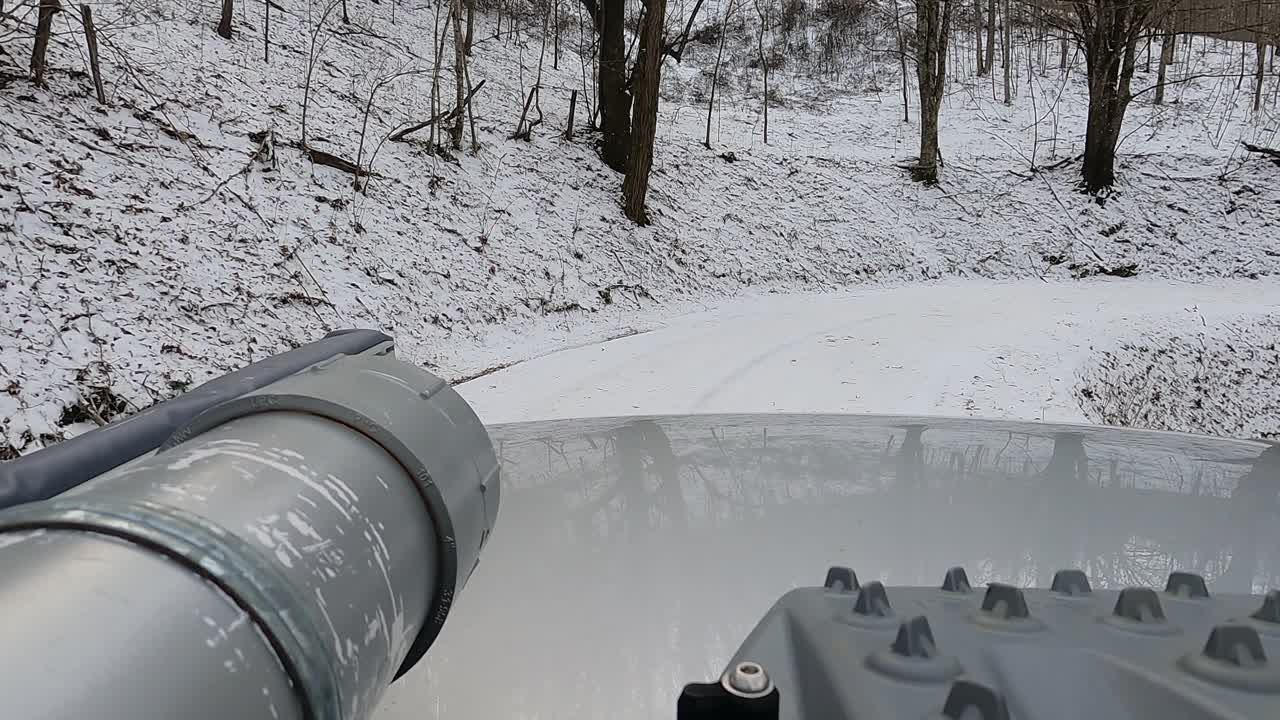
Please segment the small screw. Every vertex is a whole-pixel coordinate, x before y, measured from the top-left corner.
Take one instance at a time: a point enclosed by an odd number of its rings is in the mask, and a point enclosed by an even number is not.
[[[728,675],[728,684],[730,688],[744,694],[754,695],[763,693],[769,688],[770,682],[767,674],[762,666],[750,661],[739,663]]]

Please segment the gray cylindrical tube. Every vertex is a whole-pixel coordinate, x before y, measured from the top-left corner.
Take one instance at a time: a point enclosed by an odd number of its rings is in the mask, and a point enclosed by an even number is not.
[[[495,519],[498,498],[496,457],[479,420],[446,384],[389,356],[389,347],[299,374],[205,414],[156,454],[138,459],[53,500],[0,513],[0,715],[25,718],[238,718],[339,720],[368,717],[387,685],[426,649],[465,580]]]

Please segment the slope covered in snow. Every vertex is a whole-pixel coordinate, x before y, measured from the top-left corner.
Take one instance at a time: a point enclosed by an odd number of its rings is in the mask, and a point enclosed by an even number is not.
[[[1158,109],[1142,99],[1131,110],[1118,189],[1102,200],[1072,192],[1083,135],[1083,63],[1059,72],[1052,59],[1026,58],[1033,72],[1018,71],[1018,95],[1009,107],[992,99],[989,83],[957,69],[943,112],[944,183],[932,188],[912,184],[896,165],[913,155],[917,127],[902,122],[895,61],[876,38],[855,49],[844,73],[812,75],[812,64],[777,70],[765,146],[758,75],[741,54],[729,53],[711,150],[702,147],[706,89],[716,46],[694,43],[683,66],[668,62],[647,228],[629,226],[616,206],[620,178],[596,159],[589,131],[564,140],[570,94],[591,72],[574,25],[566,25],[557,68],[552,43],[542,44],[538,17],[479,17],[471,70],[478,152],[432,152],[421,133],[409,143],[383,142],[394,128],[429,116],[438,5],[352,4],[352,23],[342,23],[318,4],[272,5],[270,61],[263,60],[263,6],[240,3],[231,41],[214,34],[216,5],[160,0],[147,6],[97,5],[108,104],[94,101],[78,32],[60,19],[52,47],[47,91],[26,83],[22,41],[0,45],[0,427],[6,454],[26,451],[337,327],[377,327],[396,335],[402,355],[455,380],[562,346],[641,330],[717,298],[764,291],[829,290],[860,284],[973,278],[1062,280],[1102,274],[1183,279],[1266,278],[1280,272],[1280,197],[1273,164],[1242,154],[1237,141],[1272,142],[1278,118],[1246,111],[1248,97],[1218,70],[1233,67],[1237,45],[1195,44],[1175,76],[1208,75],[1178,87],[1177,102]],[[372,169],[366,188],[356,191],[350,174],[310,161],[299,151],[304,106],[310,145]],[[537,78],[542,87],[531,142],[508,139]],[[449,98],[452,48],[443,52],[442,93]],[[21,38],[24,26],[5,18],[0,37]]]

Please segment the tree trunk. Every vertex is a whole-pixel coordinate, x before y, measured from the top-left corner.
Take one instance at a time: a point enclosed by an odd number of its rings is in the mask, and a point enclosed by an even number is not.
[[[925,184],[936,184],[938,180],[938,157],[940,149],[938,127],[939,109],[932,100],[931,94],[922,92],[920,100],[920,161],[913,175],[914,179]]]
[[[47,51],[50,40],[52,22],[54,14],[62,10],[58,0],[40,0],[38,15],[37,29],[30,64],[33,82],[38,86],[44,86],[44,77],[47,61]]]
[[[475,4],[477,0],[466,0],[466,32],[464,42],[464,54],[469,57],[471,56],[474,30]]]
[[[599,5],[599,18],[596,22],[600,37],[599,50],[599,104],[601,112],[602,156],[605,164],[617,171],[626,172],[628,165],[627,161],[632,147],[631,138],[631,94],[627,87],[626,69],[626,46],[624,34],[625,4],[624,0],[603,0]]]
[[[763,42],[763,36],[767,28],[767,19],[765,11],[762,7],[761,0],[756,0],[755,5],[760,24],[757,40],[758,59],[763,73],[763,143],[768,146],[768,120],[769,98],[769,71],[767,58],[764,53]]]
[[[894,1],[894,21],[897,38],[902,78],[902,91],[904,104],[903,109],[903,122],[907,124],[910,120],[909,113],[909,90],[905,38],[901,26],[899,5]]]
[[[450,6],[442,28],[440,18],[441,5],[435,5],[433,23],[434,63],[432,69],[432,79],[430,99],[430,114],[432,118],[442,113],[443,102],[440,86],[440,77],[445,44],[452,7]],[[428,146],[433,152],[440,147],[440,139],[443,135],[439,123],[433,123],[430,127]]]
[[[1048,29],[1045,21],[1042,16],[1039,21],[1038,33],[1039,35],[1039,58],[1038,58],[1041,70],[1041,77],[1047,76],[1048,62]]]
[[[1068,56],[1069,40],[1067,35],[1063,35],[1061,41],[1059,69],[1061,70],[1065,70],[1068,60]]]
[[[1090,192],[1096,192],[1114,185],[1115,148],[1119,135],[1111,130],[1119,125],[1116,115],[1119,104],[1114,88],[1104,84],[1102,87],[1090,87],[1090,99],[1082,170],[1085,189]]]
[[[659,97],[658,92],[663,53],[663,28],[665,21],[666,0],[644,0],[645,12],[640,30],[639,52],[636,64],[635,91],[630,155],[627,161],[623,187],[623,203],[626,216],[638,224],[648,224],[645,204],[653,155]]]
[[[1130,90],[1136,62],[1136,49],[1144,24],[1136,21],[1152,7],[1133,0],[1092,0],[1094,12],[1085,17],[1079,17],[1088,69],[1089,103],[1085,148],[1082,166],[1082,178],[1085,190],[1093,194],[1114,184],[1115,154],[1126,110],[1132,98]]]
[[[1011,52],[1012,30],[1010,7],[1010,0],[1004,0],[1003,13],[1003,28],[1001,48],[1004,85],[1004,104],[1010,105],[1012,101],[1012,69]]]
[[[928,184],[937,184],[940,153],[938,137],[938,117],[945,86],[948,44],[952,3],[947,0],[915,0],[917,16],[916,35],[917,75],[920,104],[920,145],[919,162],[912,172],[913,179]]]
[[[1265,75],[1266,46],[1260,39],[1256,46],[1256,59],[1255,88],[1253,104],[1253,110],[1256,114],[1261,110],[1263,86]]]
[[[975,21],[975,42],[976,72],[979,77],[985,74],[984,63],[984,56],[982,40],[983,30],[983,26],[982,5],[981,0],[974,0],[973,4]],[[895,12],[897,11],[895,0]]]
[[[1164,104],[1166,78],[1168,66],[1173,62],[1175,47],[1176,35],[1170,32],[1165,32],[1162,37],[1161,52],[1157,73],[1157,83],[1155,91],[1154,104],[1159,105]]]
[[[82,22],[90,59],[91,74],[95,89],[95,96],[99,103],[105,105],[106,101],[105,92],[101,75],[96,30],[93,19],[91,8],[86,4],[81,4],[80,8]]]
[[[450,129],[450,141],[454,150],[461,150],[465,118],[464,105],[466,93],[465,52],[461,18],[463,9],[461,0],[451,0],[451,15],[453,30],[454,57],[455,63],[456,107],[457,116],[453,125]]]
[[[709,150],[711,149],[710,136],[711,136],[712,116],[715,104],[719,73],[727,35],[727,24],[733,12],[734,7],[733,0],[730,0],[729,6],[722,21],[718,50],[712,76],[704,142],[704,146]]]
[[[1241,45],[1240,69],[1235,88],[1238,92],[1242,85],[1244,79],[1247,73],[1246,67],[1247,59],[1247,50],[1243,42]]]
[[[574,124],[578,93],[578,89],[573,89],[571,95],[568,116],[568,120],[565,132],[563,136],[565,140],[571,140],[573,136]]]
[[[217,33],[225,39],[231,39],[232,35],[233,0],[222,0],[221,13],[220,21],[217,27]]]
[[[986,46],[985,61],[984,66],[987,73],[990,73],[993,67],[994,61],[995,38],[997,11],[997,5],[996,0],[988,0],[987,13],[986,22],[987,20]]]

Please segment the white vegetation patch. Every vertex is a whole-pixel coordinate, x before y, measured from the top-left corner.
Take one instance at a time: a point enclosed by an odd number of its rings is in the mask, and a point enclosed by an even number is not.
[[[1074,393],[1091,422],[1238,437],[1280,438],[1280,313],[1251,318],[1236,318],[1173,330],[1163,329],[1143,333],[1140,338],[1122,342],[1117,348],[1101,352],[1082,368]]]
[[[158,0],[144,4],[95,4],[108,103],[97,104],[86,71],[84,40],[68,12],[56,19],[45,90],[25,80],[32,5],[0,22],[0,443],[22,453],[338,327],[373,327],[395,335],[401,356],[455,380],[550,349],[636,330],[635,310],[659,308],[652,323],[716,298],[757,291],[825,290],[872,282],[910,282],[945,278],[1060,279],[1105,274],[1189,279],[1272,276],[1280,272],[1280,193],[1275,166],[1239,150],[1239,140],[1274,146],[1275,103],[1252,115],[1247,90],[1234,90],[1239,45],[1197,42],[1174,77],[1207,76],[1178,85],[1175,103],[1155,109],[1144,94],[1131,111],[1116,192],[1099,200],[1073,192],[1085,116],[1082,60],[1059,72],[1054,56],[1018,55],[1017,94],[1010,106],[991,100],[989,81],[958,64],[942,115],[943,185],[922,188],[895,166],[914,154],[918,127],[901,119],[897,62],[875,13],[832,60],[793,47],[801,36],[816,48],[817,31],[770,32],[766,43],[787,59],[770,81],[782,104],[770,109],[770,144],[763,144],[759,70],[749,65],[755,25],[742,23],[727,53],[710,149],[702,147],[706,107],[692,87],[706,84],[717,46],[694,41],[680,67],[668,62],[650,199],[652,226],[637,228],[623,220],[617,201],[622,179],[597,160],[588,130],[591,64],[575,52],[581,41],[570,10],[557,63],[538,16],[505,17],[500,38],[493,15],[479,15],[471,74],[479,151],[433,153],[423,131],[406,143],[382,142],[395,127],[431,116],[431,73],[443,13],[436,4],[350,3],[351,21],[318,23],[322,2],[272,4],[270,61],[263,61],[264,5],[237,1],[231,40],[216,35],[218,3]],[[312,163],[299,152],[307,67],[312,66],[307,134],[311,145],[372,170],[363,193],[348,173]],[[542,88],[531,143],[509,139],[540,67]],[[452,48],[444,47],[440,93],[451,108]],[[580,90],[575,138],[562,139],[573,89]]]

